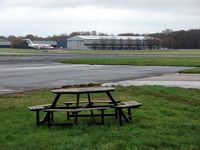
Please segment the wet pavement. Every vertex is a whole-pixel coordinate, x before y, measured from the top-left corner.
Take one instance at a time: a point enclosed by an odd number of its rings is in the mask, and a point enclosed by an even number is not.
[[[74,65],[49,62],[40,63],[4,64],[0,65],[0,93],[18,91],[31,90],[40,89],[59,88],[66,85],[86,84],[93,83],[101,83],[115,82],[142,78],[156,76],[164,74],[174,73],[180,70],[188,68],[189,67],[178,67],[156,66],[136,66],[114,65]]]
[[[200,74],[180,74],[176,73],[174,74],[166,74],[159,76],[150,77],[137,79],[131,80],[127,80],[118,82],[106,83],[102,85],[105,86],[110,86],[114,85],[127,86],[134,86],[151,85],[157,85],[173,87],[191,88],[196,88],[200,89]]]

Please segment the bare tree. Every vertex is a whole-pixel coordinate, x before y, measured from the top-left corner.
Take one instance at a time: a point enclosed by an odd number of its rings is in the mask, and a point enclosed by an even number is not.
[[[96,50],[97,48],[98,43],[94,40],[92,44],[92,49]]]
[[[172,36],[173,30],[169,29],[166,29],[161,32],[164,34],[164,39],[163,43],[164,41],[164,46],[168,48],[171,48],[172,47],[171,42],[172,44]]]
[[[120,38],[119,43],[120,50],[122,50],[124,45],[124,40]]]
[[[161,40],[157,38],[155,38],[154,41],[156,47],[159,51],[161,44]]]
[[[129,50],[132,49],[133,44],[133,40],[130,38],[128,38],[127,41],[127,45]]]
[[[136,39],[136,44],[135,42],[136,50],[139,50],[140,48],[140,46],[141,44],[139,39]]]
[[[96,37],[97,33],[96,31],[92,31],[91,33],[94,37],[95,35]]]
[[[11,41],[16,38],[15,36],[11,35],[7,38],[10,42]]]
[[[69,34],[69,37],[74,37],[72,36],[80,35],[80,32],[73,32]]]
[[[108,34],[107,33],[99,32],[98,35],[101,36],[108,36]]]
[[[25,38],[33,40],[35,40],[35,39],[34,35],[30,34],[29,34],[25,36]]]
[[[146,37],[145,40],[147,44],[149,50],[151,50],[153,47],[153,39],[150,37]]]
[[[90,36],[91,34],[91,32],[89,31],[83,31],[82,30],[81,35]]]
[[[115,49],[117,40],[113,37],[110,41],[110,44],[113,51]]]
[[[104,38],[101,38],[100,41],[101,46],[104,51],[107,47],[108,43],[108,39]]]
[[[14,48],[18,48],[22,45],[25,44],[25,40],[24,42],[23,40],[19,38],[16,38],[12,40],[11,43],[11,47]]]

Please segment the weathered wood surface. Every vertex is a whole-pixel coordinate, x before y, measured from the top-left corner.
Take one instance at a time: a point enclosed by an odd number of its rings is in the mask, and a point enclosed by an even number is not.
[[[113,91],[116,89],[112,87],[87,87],[85,88],[74,88],[58,89],[52,90],[53,93],[66,94],[71,94],[86,93],[99,93]]]
[[[70,109],[55,109],[57,108],[53,109],[44,109],[45,112],[78,112],[83,111],[98,110],[104,110],[109,108],[107,107],[95,107],[91,108],[84,108]]]
[[[142,104],[136,101],[130,101],[126,102],[121,102],[123,103],[114,107],[118,108],[122,108],[135,107],[140,107]]]
[[[110,100],[91,100],[91,103],[112,103],[112,101]],[[67,104],[70,105],[75,104],[78,102],[76,101],[69,101],[65,102],[62,104]],[[87,100],[83,100],[79,101],[79,103],[89,103],[89,101]],[[121,101],[116,101],[118,103]]]
[[[40,105],[32,106],[28,107],[31,111],[40,110],[41,110],[45,108],[47,108],[51,106],[51,104],[44,104]]]

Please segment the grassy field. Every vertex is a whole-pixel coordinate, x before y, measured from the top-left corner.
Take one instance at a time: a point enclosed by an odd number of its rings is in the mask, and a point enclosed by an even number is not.
[[[109,55],[114,55],[112,54],[119,55],[172,55],[177,56],[175,55],[191,56],[189,55],[196,56],[200,56],[200,51],[199,49],[195,49],[179,50],[62,50],[58,49],[58,50],[49,51],[49,53],[56,53],[77,54],[89,54],[87,55],[97,54],[102,55],[100,54]]]
[[[129,55],[127,56],[132,55],[170,55],[174,56],[178,55],[185,56],[199,56],[200,58],[200,50],[198,49],[177,50],[72,50],[60,49],[48,50],[48,52],[44,51],[45,50],[27,49],[23,49],[5,48],[0,48],[0,55],[6,55],[3,53],[7,53],[24,54],[48,54],[76,54],[95,55]]]
[[[200,74],[200,68],[198,67],[199,68],[188,69],[179,71],[179,73],[183,73],[194,74]]]
[[[30,55],[43,54],[48,53],[43,50],[29,49],[22,49],[8,48],[0,48],[0,55]]]
[[[25,93],[21,94],[5,95],[0,96],[0,127],[0,149],[5,150],[9,150],[13,149],[18,150],[26,150],[63,149],[104,150],[126,149],[128,150],[137,149],[192,149],[196,150],[200,149],[200,90],[193,89],[170,88],[158,86],[148,86],[134,87],[135,86],[127,88],[123,87],[117,87],[116,91],[113,94],[116,99],[124,101],[127,101],[135,99],[143,104],[143,106],[133,112],[133,122],[122,127],[119,127],[118,122],[112,117],[105,119],[105,126],[93,124],[90,118],[80,119],[80,123],[78,127],[69,127],[57,126],[55,125],[50,128],[45,126],[35,127],[35,113],[31,112],[27,107],[33,105],[42,104],[51,102],[54,97],[54,95],[48,91],[42,91]],[[55,122],[66,122],[65,114],[59,113],[61,114],[55,114]],[[60,104],[67,99],[71,99],[74,97],[63,97]],[[91,96],[95,99],[102,98],[102,95]]]
[[[175,57],[163,57],[165,58],[159,57],[145,57],[141,58],[91,58],[75,59],[71,59],[59,60],[59,62],[71,64],[89,64],[94,65],[92,64],[103,65],[125,65],[144,66],[184,66],[199,67],[200,65],[200,58],[195,58]]]

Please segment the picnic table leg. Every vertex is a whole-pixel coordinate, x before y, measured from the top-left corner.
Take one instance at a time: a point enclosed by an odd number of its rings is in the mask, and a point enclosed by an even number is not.
[[[51,121],[54,122],[54,113],[52,111],[51,116]]]
[[[67,119],[69,122],[70,119],[70,115],[69,117],[70,113],[68,111],[67,113]],[[65,104],[67,105],[68,108],[69,106],[69,104]]]
[[[88,98],[89,106],[92,106],[90,95],[91,94],[87,93]],[[94,114],[92,110],[90,110],[90,111],[92,118],[94,118]]]
[[[38,126],[40,122],[39,110],[36,110],[36,125]]]
[[[62,94],[57,94],[57,95],[54,100],[51,106],[52,109],[54,106],[55,106],[61,95]]]
[[[75,112],[75,118],[74,123],[76,127],[78,124],[78,112]],[[77,97],[77,102],[76,106],[78,109],[79,106],[80,94],[78,92]]]
[[[118,117],[118,113],[116,108],[115,110],[115,117],[117,120]]]
[[[117,109],[119,120],[120,126],[122,126],[122,116],[121,112],[122,112],[120,108]]]
[[[117,103],[109,92],[106,92],[107,95],[110,99],[112,103],[116,106],[119,105]]]
[[[131,109],[129,106],[128,111],[129,120],[132,120]]]
[[[106,92],[106,93],[114,105],[117,106],[118,104],[117,103],[109,92]],[[121,109],[117,110],[120,111],[120,114],[126,121],[127,122],[129,123],[130,121],[126,116]],[[119,117],[120,117],[120,116],[119,115]]]
[[[78,112],[75,112],[75,116],[74,125],[77,126],[78,124]]]
[[[53,112],[47,112],[47,122],[49,128],[51,125],[51,113]]]
[[[77,97],[77,102],[76,106],[78,109],[79,106],[80,94],[78,92]]]
[[[101,112],[101,122],[103,126],[104,124],[104,109],[102,109]]]
[[[51,106],[52,109],[54,106],[55,106],[61,95],[62,94],[57,94]],[[48,121],[47,118],[48,120],[48,111],[43,121],[44,123]]]

